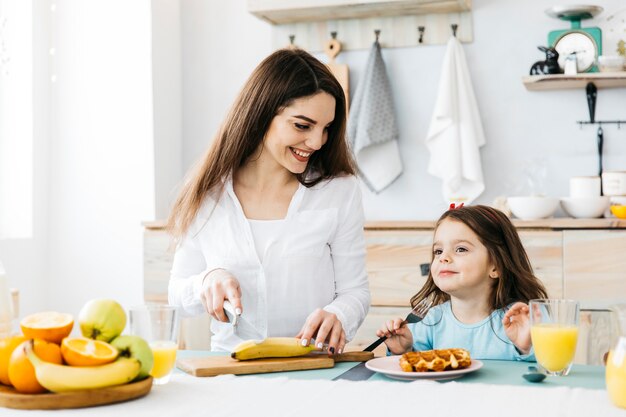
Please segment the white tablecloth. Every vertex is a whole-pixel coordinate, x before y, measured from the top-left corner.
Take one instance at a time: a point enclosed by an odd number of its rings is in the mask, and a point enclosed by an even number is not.
[[[474,384],[455,382],[416,381],[408,383],[377,381],[353,382],[349,381],[297,380],[283,378],[237,377],[228,375],[211,378],[196,378],[178,372],[167,385],[154,387],[147,397],[123,403],[83,409],[52,411],[31,411],[0,409],[0,416],[23,417],[57,416],[114,417],[140,417],[247,416],[262,417],[295,416],[299,417],[356,416],[454,416],[462,417],[477,416],[518,417],[563,416],[606,417],[617,416],[626,417],[626,410],[613,407],[605,391],[579,388]]]

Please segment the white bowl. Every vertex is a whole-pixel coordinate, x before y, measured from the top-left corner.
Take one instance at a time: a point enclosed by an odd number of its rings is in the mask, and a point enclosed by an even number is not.
[[[624,57],[617,55],[607,56],[609,55],[603,55],[598,57],[598,67],[601,72],[619,72],[624,71],[625,66],[626,62]]]
[[[517,196],[513,197],[508,197],[507,200],[510,208],[512,212],[517,218],[525,220],[533,220],[545,218],[552,216],[558,208],[559,202],[559,198],[536,196]]]
[[[577,218],[597,218],[603,216],[609,205],[610,197],[606,196],[601,196],[597,197],[567,197],[561,199],[561,206],[566,213],[572,217]]]

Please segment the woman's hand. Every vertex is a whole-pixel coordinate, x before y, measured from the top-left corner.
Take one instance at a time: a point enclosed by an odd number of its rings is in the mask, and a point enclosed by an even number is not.
[[[336,353],[342,353],[346,342],[346,336],[341,323],[335,314],[326,311],[322,309],[317,309],[309,315],[304,325],[296,337],[302,339],[303,346],[307,346],[311,343],[311,339],[315,338],[316,347],[322,349],[325,343],[328,345],[328,352],[330,356]]]
[[[224,322],[229,321],[223,309],[224,300],[229,300],[238,315],[242,313],[241,292],[238,280],[229,272],[223,269],[215,269],[207,274],[204,278],[202,284],[201,301],[207,312],[214,319]]]
[[[379,337],[386,337],[385,343],[390,352],[395,355],[402,354],[410,350],[413,344],[413,337],[403,318],[396,318],[385,323],[375,334]]]
[[[529,354],[532,345],[530,331],[530,322],[529,309],[528,305],[522,302],[517,302],[508,310],[504,316],[502,321],[506,335],[522,354]]]

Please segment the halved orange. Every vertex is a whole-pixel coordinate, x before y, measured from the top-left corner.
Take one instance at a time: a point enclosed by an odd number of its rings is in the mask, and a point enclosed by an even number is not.
[[[54,343],[60,344],[62,340],[70,334],[74,323],[73,316],[69,314],[49,311],[32,314],[22,319],[20,326],[23,333],[26,338],[41,339]]]
[[[119,353],[117,349],[108,343],[102,341],[78,337],[80,338],[66,338],[62,340],[61,351],[63,358],[68,365],[75,366],[90,366],[101,365],[112,362],[117,358]]]

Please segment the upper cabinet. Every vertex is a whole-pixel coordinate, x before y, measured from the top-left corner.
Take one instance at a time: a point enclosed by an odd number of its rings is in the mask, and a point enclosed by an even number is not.
[[[330,20],[380,17],[462,12],[471,10],[471,0],[333,0],[247,0],[248,11],[256,16],[273,24],[284,24]]]

